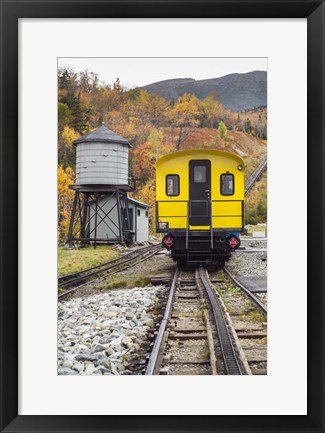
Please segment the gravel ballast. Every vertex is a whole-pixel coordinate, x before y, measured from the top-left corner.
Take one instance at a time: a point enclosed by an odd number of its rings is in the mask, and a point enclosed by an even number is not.
[[[265,252],[247,253],[235,252],[227,264],[226,265],[227,269],[232,273],[236,275],[247,276],[267,276],[267,253]]]
[[[161,296],[165,290],[164,286],[148,286],[141,288],[113,290],[85,297],[73,298],[66,302],[59,303],[58,308],[58,375],[120,375],[135,374],[130,367],[135,362],[141,361],[141,353],[145,355],[148,348],[148,333],[153,329],[156,319],[155,311],[159,306]]]

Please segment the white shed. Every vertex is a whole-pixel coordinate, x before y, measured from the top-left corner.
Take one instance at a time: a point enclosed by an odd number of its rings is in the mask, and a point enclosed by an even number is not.
[[[143,203],[132,198],[128,198],[129,217],[131,224],[131,230],[135,231],[135,236],[134,241],[139,242],[147,242],[149,239],[149,224],[148,213],[150,205]]]
[[[108,196],[104,195],[102,197],[98,198],[97,205],[96,202],[91,202],[89,208],[89,233],[93,233],[96,223],[96,212],[97,216],[96,237],[104,242],[115,237],[118,238],[118,229],[119,225],[117,208],[117,199],[115,195]],[[127,226],[127,219],[125,213],[125,209],[122,209],[122,213],[123,223],[122,221],[123,230],[129,230],[134,233],[133,240],[135,242],[147,242],[149,239],[149,225],[148,212],[150,205],[141,202],[131,198],[128,198],[129,222],[129,229]]]

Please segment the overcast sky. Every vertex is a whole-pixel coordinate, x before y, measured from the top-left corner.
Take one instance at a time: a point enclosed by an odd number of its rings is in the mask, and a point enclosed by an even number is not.
[[[71,67],[77,72],[87,70],[98,74],[100,79],[107,84],[112,84],[118,76],[122,85],[130,88],[150,84],[158,81],[175,78],[193,78],[197,80],[220,77],[232,73],[244,73],[257,70],[267,70],[267,58],[58,58],[58,67]]]

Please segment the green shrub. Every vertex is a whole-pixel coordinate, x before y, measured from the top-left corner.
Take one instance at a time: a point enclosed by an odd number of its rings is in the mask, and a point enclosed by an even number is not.
[[[267,220],[267,210],[266,206],[264,202],[260,201],[255,208],[250,208],[246,209],[245,216],[245,224],[250,224],[255,225],[259,223],[265,223]]]

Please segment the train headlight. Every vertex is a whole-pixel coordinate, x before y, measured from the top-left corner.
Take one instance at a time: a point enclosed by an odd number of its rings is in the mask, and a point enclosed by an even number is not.
[[[240,163],[237,167],[239,171],[242,171],[243,169],[243,167]]]
[[[159,222],[158,225],[159,230],[167,230],[168,228],[168,222]]]

